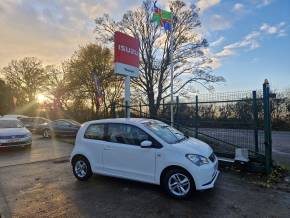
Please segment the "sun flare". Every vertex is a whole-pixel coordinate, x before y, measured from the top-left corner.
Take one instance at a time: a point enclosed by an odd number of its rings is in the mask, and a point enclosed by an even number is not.
[[[37,94],[36,97],[37,102],[40,103],[44,103],[47,99],[47,97],[45,95],[41,94]]]

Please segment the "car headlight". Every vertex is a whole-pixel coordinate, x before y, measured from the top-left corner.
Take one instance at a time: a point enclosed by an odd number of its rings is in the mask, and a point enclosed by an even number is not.
[[[185,155],[187,159],[188,159],[196,165],[199,166],[201,166],[205,164],[208,164],[209,162],[208,158],[205,157],[201,155],[195,154],[187,154]]]
[[[27,133],[26,135],[25,133],[25,138],[32,137],[32,134],[31,133]]]

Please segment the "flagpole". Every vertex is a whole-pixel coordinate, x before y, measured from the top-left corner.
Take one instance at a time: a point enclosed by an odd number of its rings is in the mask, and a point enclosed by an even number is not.
[[[170,97],[171,95],[170,107],[171,119],[170,117],[171,126],[175,125],[174,124],[174,119],[173,106],[174,102],[173,95],[173,79],[174,75],[173,73],[174,69],[173,60],[173,44],[174,40],[173,31],[173,9],[171,5],[170,8],[170,13],[164,10],[162,10],[156,6],[157,0],[155,0],[154,3],[154,9],[153,20],[159,23],[157,24],[160,25],[163,27],[164,27],[165,31],[168,31],[170,35],[168,36],[170,37],[169,41],[170,41],[169,47],[170,71]]]
[[[170,82],[171,90],[171,102],[170,106],[171,116],[171,125],[173,128],[174,124],[174,117],[173,106],[174,102],[172,101],[174,101],[173,92],[173,73],[174,69],[173,60],[173,32],[171,29],[170,36],[170,73],[171,81],[170,79],[171,83]]]

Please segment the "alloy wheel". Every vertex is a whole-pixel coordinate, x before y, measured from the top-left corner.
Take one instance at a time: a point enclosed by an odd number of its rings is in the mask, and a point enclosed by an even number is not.
[[[43,135],[45,138],[49,138],[50,136],[50,131],[46,129],[45,131],[44,129]]]
[[[179,197],[185,196],[190,190],[190,179],[185,175],[181,173],[174,173],[176,174],[172,174],[168,180],[168,187],[171,193]]]
[[[81,178],[83,178],[87,175],[88,169],[87,165],[86,164],[83,160],[78,160],[75,164],[75,165],[74,169],[77,176]]]

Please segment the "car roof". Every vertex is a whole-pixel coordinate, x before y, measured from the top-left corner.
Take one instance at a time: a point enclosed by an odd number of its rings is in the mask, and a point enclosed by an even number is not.
[[[28,117],[24,115],[10,114],[6,114],[8,115],[4,115],[3,118],[5,117],[6,118],[28,118]]]
[[[20,117],[20,119],[28,119],[26,118],[33,119],[42,119],[49,120],[49,119],[42,117]]]
[[[109,119],[104,119],[88,121],[87,123],[116,123],[133,124],[141,124],[147,122],[160,122],[160,121],[152,119],[144,118],[113,118]]]
[[[19,119],[12,117],[0,117],[0,121],[3,120],[15,121],[19,121]]]
[[[78,122],[70,119],[57,119],[52,121],[63,121],[72,122],[70,121]]]

